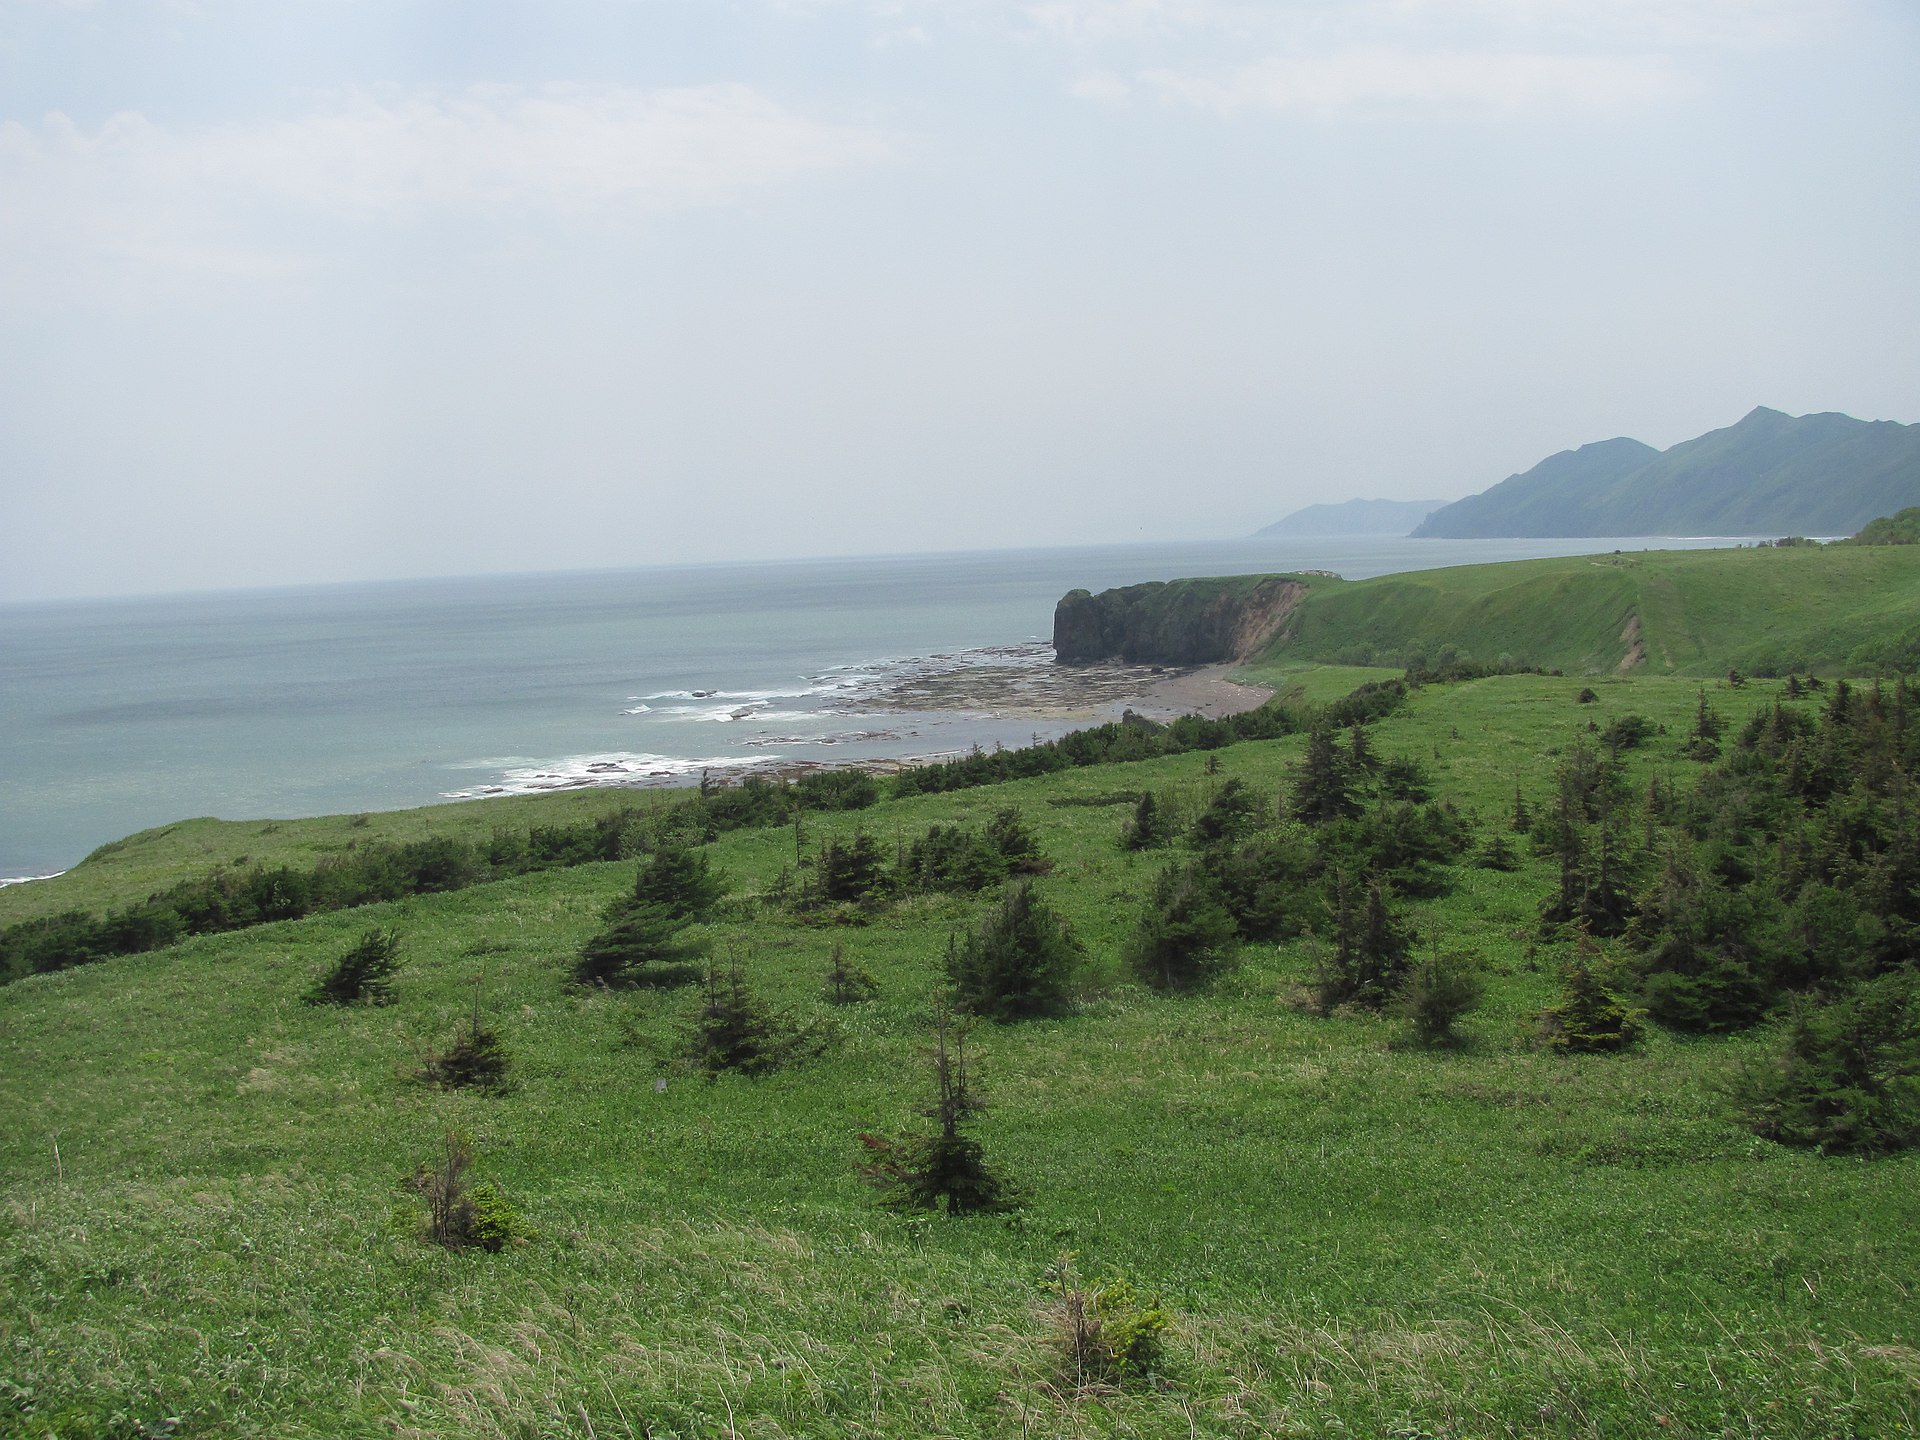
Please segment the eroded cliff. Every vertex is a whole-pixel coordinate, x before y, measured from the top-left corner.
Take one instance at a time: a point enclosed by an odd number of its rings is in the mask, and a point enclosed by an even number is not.
[[[1201,665],[1246,659],[1264,649],[1282,630],[1307,591],[1307,582],[1296,577],[1267,575],[1152,582],[1092,593],[1082,588],[1068,593],[1056,605],[1053,638],[1058,662],[1080,664],[1115,660],[1138,664]]]

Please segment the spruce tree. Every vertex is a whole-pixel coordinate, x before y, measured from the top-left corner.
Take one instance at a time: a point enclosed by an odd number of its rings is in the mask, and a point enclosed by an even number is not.
[[[946,964],[958,1007],[969,1013],[1001,1022],[1058,1014],[1068,1009],[1070,976],[1084,951],[1064,920],[1033,893],[1030,884],[1023,881],[1009,886],[999,904],[964,938],[950,937]]]
[[[686,922],[661,905],[627,901],[613,907],[605,928],[587,941],[574,968],[574,978],[580,984],[614,986],[693,977],[683,969],[705,952],[704,942],[686,938]]]
[[[1127,958],[1135,973],[1149,984],[1164,989],[1188,989],[1202,985],[1236,962],[1240,945],[1235,924],[1210,876],[1198,865],[1184,863],[1163,870],[1141,914],[1127,948]]]
[[[726,882],[712,872],[707,856],[696,849],[675,841],[664,841],[637,873],[633,894],[634,901],[640,906],[654,905],[674,919],[691,922],[708,919],[726,892]]]
[[[399,964],[397,931],[374,928],[365,932],[359,941],[340,956],[329,971],[312,985],[305,998],[309,1004],[348,1004],[359,1002],[377,1005],[391,1003],[393,978]]]
[[[1294,781],[1291,814],[1308,824],[1321,824],[1358,814],[1361,808],[1354,798],[1345,762],[1336,745],[1331,726],[1322,721],[1309,730],[1305,751]]]

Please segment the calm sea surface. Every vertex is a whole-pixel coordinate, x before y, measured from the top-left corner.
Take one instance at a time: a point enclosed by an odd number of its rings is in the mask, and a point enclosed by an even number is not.
[[[0,607],[0,878],[57,872],[109,839],[188,816],[283,817],[416,806],[446,797],[589,783],[663,782],[714,767],[944,753],[978,742],[1026,743],[1035,726],[986,716],[862,714],[860,698],[921,667],[950,668],[983,658],[971,652],[1048,638],[1054,602],[1066,591],[1196,575],[1317,568],[1354,578],[1437,566],[1606,550],[1709,546],[1730,540],[1419,541],[1368,537],[928,555],[404,582]]]

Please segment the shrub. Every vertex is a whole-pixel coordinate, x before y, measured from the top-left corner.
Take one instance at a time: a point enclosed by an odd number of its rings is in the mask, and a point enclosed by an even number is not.
[[[1022,881],[1009,887],[1002,899],[964,939],[950,939],[946,965],[959,1009],[1001,1022],[1061,1013],[1068,1007],[1068,978],[1084,952],[1065,921],[1033,893],[1030,885]]]
[[[309,1004],[391,1003],[393,978],[399,964],[397,931],[371,929],[352,947],[339,957],[331,969],[314,984],[305,997]]]
[[[1228,911],[1215,884],[1200,866],[1187,863],[1162,870],[1152,895],[1142,911],[1127,949],[1128,962],[1143,981],[1162,989],[1190,989],[1204,984],[1238,960],[1239,940],[1234,918]]]
[[[1348,1003],[1379,1008],[1400,985],[1413,939],[1393,914],[1385,888],[1376,877],[1369,882],[1364,901],[1355,904],[1350,883],[1343,877],[1336,881],[1333,946],[1319,961],[1317,980],[1318,1003],[1323,1012]]]
[[[1784,1144],[1816,1148],[1823,1152],[1880,1156],[1920,1144],[1920,977],[1903,970],[1865,983],[1846,996],[1823,1005],[1802,1002],[1793,1012],[1778,1050],[1766,1060],[1750,1065],[1734,1084],[1734,1095],[1743,1119],[1756,1134]]]
[[[1016,1201],[1012,1188],[986,1165],[981,1144],[965,1131],[982,1107],[965,1059],[965,1032],[955,1026],[944,1004],[936,1009],[935,1043],[929,1053],[935,1077],[935,1100],[920,1112],[937,1123],[934,1135],[895,1139],[864,1133],[859,1137],[867,1158],[859,1167],[863,1176],[882,1191],[884,1204],[899,1210],[946,1212],[949,1216],[1008,1209]]]
[[[724,879],[712,873],[707,856],[693,848],[677,842],[663,842],[637,873],[633,898],[639,905],[654,905],[676,920],[695,921],[708,918],[728,890]]]
[[[479,1248],[493,1253],[529,1233],[516,1210],[490,1181],[473,1182],[473,1144],[471,1138],[455,1127],[445,1131],[440,1158],[433,1165],[421,1165],[412,1182],[425,1195],[429,1207],[427,1239],[450,1249]]]
[[[1561,1002],[1542,1011],[1541,1022],[1547,1043],[1558,1050],[1576,1053],[1614,1051],[1630,1048],[1640,1036],[1639,1013],[1629,1008],[1603,986],[1592,968],[1598,952],[1583,935],[1575,956],[1563,974]]]
[[[1172,838],[1173,827],[1166,815],[1165,808],[1151,790],[1141,792],[1129,821],[1123,826],[1120,841],[1121,848],[1134,851],[1165,846]]]
[[[1479,967],[1472,957],[1459,952],[1434,951],[1412,964],[1393,999],[1391,1012],[1407,1022],[1417,1042],[1428,1047],[1456,1043],[1453,1026],[1478,1006],[1485,991]]]
[[[1164,1333],[1171,1317],[1157,1297],[1146,1295],[1121,1278],[1082,1283],[1069,1253],[1050,1270],[1049,1285],[1059,1295],[1053,1310],[1054,1345],[1061,1357],[1063,1379],[1079,1390],[1151,1378],[1162,1360]]]
[[[767,1074],[793,1059],[799,1041],[749,989],[743,969],[734,963],[723,972],[712,966],[706,971],[702,1003],[688,1028],[684,1047],[688,1056],[711,1078],[729,1070],[752,1077]]]
[[[843,945],[836,942],[832,947],[829,968],[824,980],[823,997],[827,1003],[837,1006],[856,1004],[873,998],[879,986],[872,975],[856,963],[847,959]]]
[[[658,905],[625,900],[610,908],[607,927],[587,941],[574,968],[574,979],[581,984],[612,986],[668,982],[691,978],[688,967],[705,952],[705,942],[685,937],[686,923]]]
[[[457,1031],[451,1043],[444,1052],[429,1051],[415,1077],[424,1083],[446,1089],[469,1088],[498,1092],[506,1088],[510,1057],[503,1039],[495,1029],[486,1023],[476,1006],[465,1028]]]

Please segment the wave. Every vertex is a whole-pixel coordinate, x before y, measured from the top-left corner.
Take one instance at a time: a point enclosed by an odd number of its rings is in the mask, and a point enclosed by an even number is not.
[[[663,785],[694,777],[705,771],[753,770],[779,761],[779,756],[740,757],[736,756],[686,758],[631,752],[571,756],[547,762],[525,762],[517,768],[502,768],[498,781],[441,793],[441,798],[455,800],[599,787]],[[452,765],[452,769],[495,768],[478,761]]]
[[[13,877],[0,877],[0,887],[31,883],[35,881],[55,878],[65,871],[42,874]]]

